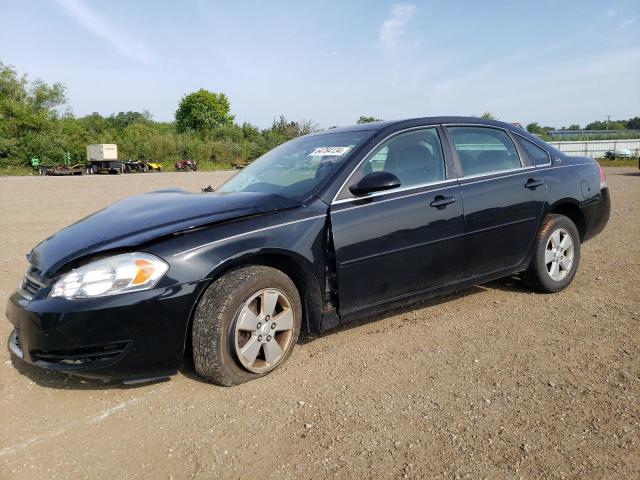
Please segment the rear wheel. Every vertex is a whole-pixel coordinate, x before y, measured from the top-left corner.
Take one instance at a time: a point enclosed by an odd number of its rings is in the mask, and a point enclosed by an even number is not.
[[[528,284],[536,290],[546,293],[557,292],[567,287],[575,276],[579,264],[581,249],[579,233],[574,223],[565,215],[550,214],[545,219],[535,239],[533,257],[529,268],[524,276]]]
[[[211,382],[226,386],[236,385],[268,374],[286,361],[297,341],[300,330],[302,311],[300,296],[292,280],[282,272],[274,268],[262,266],[248,266],[231,271],[214,282],[206,291],[197,306],[193,322],[192,339],[194,364],[197,372]]]

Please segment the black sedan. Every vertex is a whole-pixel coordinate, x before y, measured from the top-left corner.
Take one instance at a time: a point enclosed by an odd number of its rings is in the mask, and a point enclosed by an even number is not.
[[[567,156],[516,126],[473,118],[441,117],[367,124],[314,133],[283,144],[244,168],[214,193],[191,193],[180,190],[164,190],[127,198],[70,226],[43,241],[28,254],[30,266],[7,305],[7,318],[15,326],[8,345],[14,355],[35,366],[87,376],[135,382],[174,374],[182,365],[186,353],[191,350],[196,370],[209,381],[230,386],[265,375],[284,363],[292,352],[301,330],[320,333],[357,317],[516,273],[533,289],[551,294],[568,286],[578,270],[582,243],[601,232],[609,219],[610,204],[604,172],[593,159]]]

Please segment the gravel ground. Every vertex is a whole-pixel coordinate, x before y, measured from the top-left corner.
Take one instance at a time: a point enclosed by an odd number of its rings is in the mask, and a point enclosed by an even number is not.
[[[534,294],[522,288],[516,280],[501,280],[344,327],[314,338],[302,338],[287,365],[262,380],[232,388],[221,388],[199,381],[191,365],[168,382],[132,387],[99,384],[34,369],[11,359],[5,348],[0,354],[0,478],[42,479],[69,478],[403,478],[640,478],[640,272],[640,173],[632,168],[607,169],[613,204],[610,224],[603,234],[584,245],[579,273],[567,291],[553,295]],[[67,178],[35,177],[0,178],[0,303],[4,304],[26,267],[24,255],[36,243],[58,229],[122,197],[149,190],[178,186],[191,190],[223,181],[227,172]],[[0,322],[0,337],[5,342],[11,329],[7,321]]]

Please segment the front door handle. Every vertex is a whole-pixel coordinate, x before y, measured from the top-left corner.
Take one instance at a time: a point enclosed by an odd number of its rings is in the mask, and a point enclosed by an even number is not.
[[[445,197],[441,195],[437,195],[434,199],[430,204],[431,207],[437,208],[441,210],[445,208],[448,204],[454,203],[456,201],[455,197],[451,196],[449,197]]]
[[[543,185],[544,185],[544,181],[539,179],[537,179],[529,178],[525,184],[525,188],[532,189],[532,190]]]

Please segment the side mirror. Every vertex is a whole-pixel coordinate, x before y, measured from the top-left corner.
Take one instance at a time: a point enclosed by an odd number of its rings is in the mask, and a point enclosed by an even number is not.
[[[401,183],[397,176],[389,172],[381,171],[369,173],[365,176],[356,184],[349,187],[350,192],[357,196],[363,196],[378,191],[382,191],[392,189],[399,187]]]

